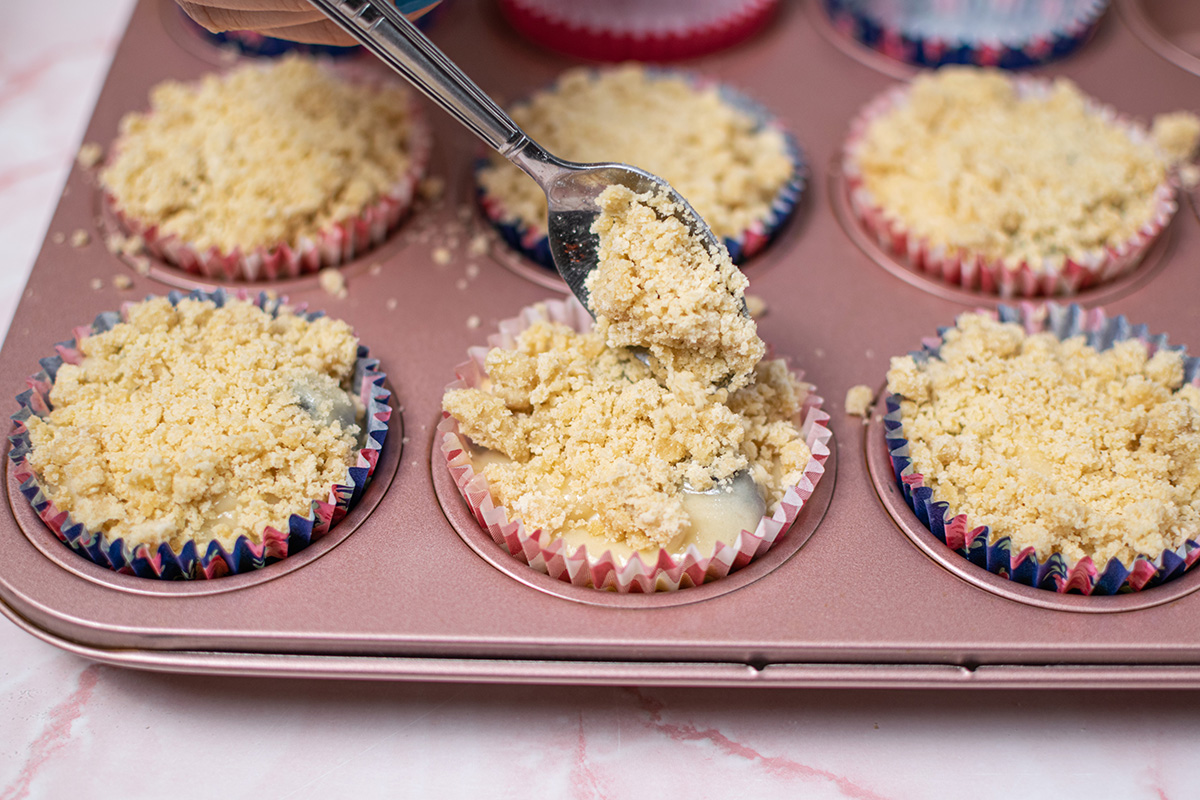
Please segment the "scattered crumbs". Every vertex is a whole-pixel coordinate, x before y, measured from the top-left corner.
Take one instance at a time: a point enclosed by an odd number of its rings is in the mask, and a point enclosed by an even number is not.
[[[474,256],[481,256],[487,253],[489,246],[489,239],[485,233],[480,232],[475,234],[471,239],[468,246],[468,252]]]
[[[420,187],[420,193],[422,198],[431,202],[435,202],[443,196],[445,188],[445,183],[444,179],[438,176],[430,176],[421,182]]]
[[[459,279],[456,283],[456,288],[461,291],[465,291],[468,287],[468,281],[465,279]]]
[[[452,259],[452,252],[446,247],[440,246],[434,248],[432,252],[433,261],[438,265],[443,266],[449,264]]]
[[[104,154],[103,148],[98,143],[90,142],[82,145],[77,154],[77,162],[83,169],[90,169],[100,162]]]
[[[95,278],[90,281],[90,285],[91,289],[97,291],[101,290],[104,286],[104,281],[100,278]]]
[[[71,235],[69,240],[72,247],[79,248],[87,246],[91,240],[91,236],[86,230],[81,228],[74,231]]]
[[[66,235],[61,232],[56,232],[51,236],[51,240],[54,244],[59,245],[65,243],[66,239]]]
[[[478,265],[473,263],[467,265],[465,272],[468,279],[472,280],[478,277],[480,273],[480,269]]]
[[[376,262],[371,264],[368,271],[370,275],[375,276],[379,275],[382,271],[382,263]]]
[[[394,311],[397,307],[398,303],[395,298],[389,298],[386,302],[386,308],[390,311]]]
[[[878,723],[874,723],[874,729],[878,731],[879,727]]]
[[[1185,189],[1190,190],[1200,186],[1200,166],[1192,164],[1187,164],[1180,167],[1178,171],[1179,180]]]
[[[132,264],[133,268],[137,274],[144,276],[148,275],[150,271],[150,260],[146,257],[142,255],[137,255],[132,257]]]
[[[474,213],[470,204],[463,204],[458,207],[457,214],[458,218],[463,221],[469,220]]]
[[[874,358],[874,353],[873,349],[868,348],[865,352],[865,357],[869,359]]]
[[[318,274],[318,280],[321,287],[325,292],[339,299],[344,299],[348,294],[345,278],[336,268],[328,267],[321,270]]]
[[[767,304],[762,298],[756,295],[745,294],[744,297],[745,304],[748,312],[753,319],[757,319],[765,315],[767,311]]]
[[[476,329],[480,326],[481,322],[479,315],[470,315],[466,321],[466,325],[468,329]]]
[[[865,422],[874,399],[874,390],[868,385],[857,385],[852,387],[847,391],[844,408],[847,414],[863,417]]]
[[[823,348],[818,347],[814,351],[816,358],[822,358],[825,356],[825,352]]]
[[[119,290],[130,290],[133,286],[133,280],[127,275],[119,274],[113,277],[112,282],[113,287]]]
[[[105,246],[110,253],[120,256],[133,256],[141,253],[145,246],[145,241],[142,236],[136,234],[128,237],[118,232],[111,232],[105,239]]]

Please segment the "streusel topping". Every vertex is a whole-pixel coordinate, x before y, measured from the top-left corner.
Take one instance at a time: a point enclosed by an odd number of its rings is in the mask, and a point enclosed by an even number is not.
[[[858,161],[865,187],[884,212],[934,244],[976,252],[1014,266],[1026,261],[1035,270],[1046,264],[1055,269],[1068,258],[1083,259],[1087,253],[1126,242],[1155,215],[1155,190],[1164,180],[1173,157],[1194,147],[1196,133],[1184,117],[1167,118],[1158,138],[1172,153],[1157,150],[1149,134],[1133,134],[1088,106],[1088,100],[1068,78],[1056,78],[1048,91],[1019,92],[1018,84],[1002,71],[954,66],[915,78],[904,102],[870,123],[852,158]]]
[[[1114,557],[1129,567],[1137,554],[1157,555],[1200,535],[1200,389],[1183,382],[1183,355],[1177,351],[1160,350],[1151,355],[1142,341],[1130,339],[1098,352],[1080,336],[1060,342],[1052,333],[1026,334],[1020,325],[995,321],[986,314],[960,315],[956,328],[947,331],[939,356],[919,365],[911,356],[893,358],[888,376],[888,391],[902,395],[903,432],[916,470],[953,513],[965,513],[971,525],[990,525],[992,541],[1009,535],[1017,549],[1033,546],[1041,560],[1058,551],[1074,561],[1088,555],[1101,567]]]
[[[114,161],[101,172],[101,181],[126,214],[202,249],[214,246],[226,253],[287,242],[291,247],[335,223],[354,217],[389,191],[408,170],[409,93],[402,86],[351,84],[311,60],[290,56],[268,64],[250,63],[222,76],[208,75],[197,84],[166,81],[152,89],[150,112],[129,114],[123,119]]]
[[[129,545],[168,543],[178,552],[189,539],[202,548],[214,538],[228,548],[242,535],[257,543],[267,525],[286,532],[290,514],[306,515],[313,500],[327,501],[332,484],[346,482],[360,430],[361,410],[348,392],[357,353],[357,341],[346,323],[322,317],[311,322],[282,308],[275,317],[250,303],[231,299],[219,308],[212,302],[184,299],[174,306],[163,297],[132,306],[125,322],[81,340],[82,364],[60,366],[50,396],[53,409],[45,419],[31,416],[28,425],[33,447],[29,459],[51,500],[90,530],[125,539]]]
[[[563,158],[580,162],[617,162],[633,164],[667,180],[696,210],[720,237],[732,237],[769,217],[773,199],[792,177],[793,165],[780,132],[758,126],[756,119],[723,100],[717,87],[698,88],[682,76],[650,71],[640,65],[632,64],[609,70],[574,69],[564,73],[552,90],[536,93],[529,101],[510,108],[512,119],[545,148]],[[536,231],[546,231],[547,209],[545,195],[535,182],[505,159],[497,155],[478,177],[488,194],[501,199],[508,214]]]

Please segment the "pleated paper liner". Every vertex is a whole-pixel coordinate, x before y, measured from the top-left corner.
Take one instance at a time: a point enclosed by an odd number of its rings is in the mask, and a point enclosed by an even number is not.
[[[1169,175],[1155,188],[1153,213],[1127,242],[1088,251],[1083,257],[1067,259],[1060,265],[1049,259],[1027,260],[1015,265],[1005,264],[1002,258],[988,256],[962,247],[931,242],[882,206],[866,187],[857,157],[871,123],[907,103],[910,86],[902,85],[887,91],[870,101],[852,121],[844,149],[842,165],[850,209],[865,232],[905,267],[952,286],[1008,298],[1073,295],[1128,274],[1138,266],[1170,222],[1177,209],[1174,180]],[[1088,97],[1088,112],[1124,130],[1134,142],[1153,144],[1148,130]],[[1016,75],[1013,80],[1021,97],[1048,93],[1053,85],[1049,81]]]
[[[825,11],[835,29],[851,39],[896,61],[926,67],[960,64],[1018,69],[1036,66],[1071,55],[1093,35],[1109,3],[1105,0],[940,0],[933,2],[906,3],[895,0],[822,0]]]
[[[992,573],[1029,586],[1062,593],[1072,592],[1087,595],[1107,595],[1146,589],[1179,577],[1200,558],[1200,543],[1190,539],[1176,549],[1153,555],[1140,553],[1128,568],[1115,557],[1105,564],[1096,564],[1089,556],[1074,562],[1058,552],[1039,560],[1033,547],[1018,549],[1007,536],[994,539],[988,526],[973,526],[964,514],[956,514],[946,502],[938,501],[912,463],[905,434],[900,395],[892,395],[886,399],[887,414],[884,418],[885,437],[894,476],[907,504],[937,539],[972,563]],[[1047,303],[1043,314],[1040,307],[1029,304],[1014,307],[1001,305],[994,313],[1000,321],[1020,323],[1030,334],[1049,331],[1062,341],[1081,334],[1093,348],[1102,351],[1130,338],[1143,341],[1152,353],[1160,349],[1184,349],[1168,344],[1166,335],[1151,335],[1145,325],[1132,325],[1122,316],[1108,318],[1101,309],[1086,310],[1077,305],[1063,306]],[[911,353],[919,364],[938,357],[945,329],[936,338],[924,341],[922,350]],[[1185,357],[1185,382],[1200,386],[1200,358]]]
[[[26,422],[32,415],[45,416],[51,409],[49,395],[59,368],[65,363],[80,364],[83,358],[77,346],[81,338],[106,331],[125,318],[123,312],[104,312],[90,325],[76,328],[75,338],[55,345],[56,354],[40,360],[42,369],[27,381],[29,388],[16,397],[21,409],[12,416],[14,426],[10,437],[10,467],[20,484],[20,491],[46,525],[66,546],[97,564],[122,573],[157,579],[206,579],[255,570],[302,550],[338,523],[361,496],[373,474],[386,438],[391,411],[388,401],[391,392],[383,387],[385,376],[364,345],[359,346],[352,386],[365,407],[364,433],[346,484],[331,485],[327,499],[312,501],[307,516],[291,515],[286,532],[267,527],[257,543],[242,535],[228,550],[215,540],[202,548],[189,541],[178,553],[164,542],[154,549],[145,544],[131,547],[121,538],[111,539],[104,533],[89,530],[51,502],[28,460],[31,444]],[[209,300],[222,307],[228,298],[247,299],[274,316],[282,306],[262,292],[255,297],[218,290],[214,292],[169,293],[168,298],[174,306],[182,299]],[[295,309],[310,321],[324,314]]]
[[[768,25],[779,4],[779,0],[655,0],[651,2],[631,2],[619,0],[499,0],[500,10],[512,26],[528,39],[548,49],[575,57],[612,62],[629,60],[666,61],[697,57],[730,47],[753,36]]]
[[[201,248],[176,234],[164,233],[156,223],[126,213],[111,192],[103,190],[104,201],[126,233],[142,237],[146,253],[186,273],[219,282],[267,281],[293,278],[343,264],[368,252],[385,241],[410,211],[420,182],[426,173],[432,147],[432,134],[414,91],[409,96],[407,139],[408,168],[388,190],[353,216],[332,223],[311,236],[244,249],[240,247],[227,251],[215,246]],[[346,80],[366,82],[373,79],[353,71],[337,70]],[[119,137],[109,149],[108,162],[120,151],[121,141]]]
[[[622,592],[673,591],[719,579],[751,562],[783,538],[807,503],[823,473],[832,434],[826,424],[830,416],[821,409],[822,398],[810,391],[800,412],[800,430],[812,453],[799,484],[789,488],[775,510],[761,519],[755,531],[742,531],[732,546],[719,542],[712,554],[701,553],[694,545],[676,557],[661,549],[656,561],[646,564],[637,553],[623,563],[609,551],[592,555],[584,545],[572,551],[561,539],[550,539],[539,529],[530,530],[508,508],[494,504],[485,475],[472,469],[469,440],[459,432],[457,419],[445,414],[435,441],[461,495],[482,529],[514,558],[554,578],[579,586]],[[565,301],[552,300],[524,309],[518,317],[500,323],[499,332],[489,337],[489,347],[475,347],[468,352],[470,360],[456,367],[457,378],[446,390],[478,387],[486,377],[483,362],[490,347],[513,348],[517,335],[538,320],[564,324],[581,333],[591,330],[592,320],[582,305],[573,300]]]
[[[721,238],[735,264],[740,265],[761,252],[772,242],[795,211],[803,194],[808,175],[808,165],[803,151],[797,141],[767,109],[735,89],[697,75],[670,70],[650,70],[651,74],[667,76],[682,75],[699,91],[715,86],[723,102],[753,118],[756,124],[752,131],[775,130],[782,136],[786,153],[793,166],[792,173],[773,198],[767,214],[736,235]],[[555,271],[545,224],[532,226],[515,214],[509,212],[504,199],[486,191],[478,178],[480,171],[489,166],[494,155],[488,154],[475,161],[476,198],[484,215],[508,245],[521,254],[550,271]]]

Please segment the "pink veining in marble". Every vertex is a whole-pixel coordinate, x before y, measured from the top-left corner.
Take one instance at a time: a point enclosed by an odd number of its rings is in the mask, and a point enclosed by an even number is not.
[[[38,772],[52,756],[70,744],[73,725],[83,714],[104,669],[100,664],[93,664],[83,669],[79,675],[77,689],[49,711],[47,724],[40,735],[29,746],[29,755],[15,781],[0,794],[0,800],[24,800],[29,794],[30,785]]]
[[[648,725],[675,740],[682,742],[702,740],[711,742],[723,752],[758,764],[774,775],[783,778],[817,779],[833,783],[844,797],[854,800],[886,800],[886,798],[843,777],[827,771],[808,766],[784,757],[765,755],[748,746],[733,740],[715,728],[701,729],[692,724],[668,723],[662,717],[667,707],[664,703],[636,689],[630,689],[640,708],[649,716]]]

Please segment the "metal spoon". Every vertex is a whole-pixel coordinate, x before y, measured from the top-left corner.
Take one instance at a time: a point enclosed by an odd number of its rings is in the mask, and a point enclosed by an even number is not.
[[[589,273],[597,266],[598,238],[589,230],[599,213],[596,198],[608,185],[624,185],[636,193],[666,193],[675,204],[677,217],[687,224],[693,235],[704,239],[709,250],[715,253],[720,245],[714,234],[687,202],[664,179],[625,164],[582,164],[565,161],[547,152],[523,132],[496,103],[478,87],[387,0],[309,0],[316,7],[473,132],[534,179],[547,195],[549,243],[555,266],[575,296],[589,308],[585,282]]]

